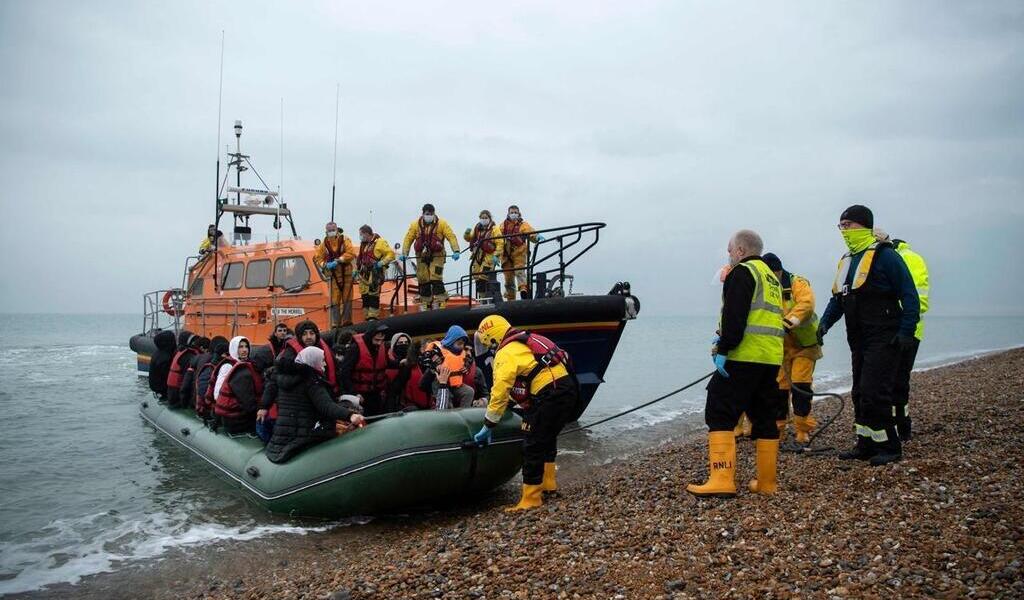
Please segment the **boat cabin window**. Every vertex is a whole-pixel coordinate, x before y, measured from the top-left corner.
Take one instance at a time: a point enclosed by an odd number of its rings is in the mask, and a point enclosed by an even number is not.
[[[244,268],[244,263],[240,262],[233,262],[225,265],[223,272],[223,276],[221,288],[227,290],[241,289],[242,279]]]
[[[193,281],[190,287],[189,291],[189,295],[195,297],[202,296],[203,292],[204,284],[204,277],[196,277]]]
[[[248,288],[265,288],[269,286],[271,265],[270,260],[254,260],[249,262],[246,270],[245,285]]]
[[[275,261],[273,280],[274,286],[282,288],[286,290],[301,288],[309,282],[310,271],[303,257],[299,256],[291,256],[279,258]]]

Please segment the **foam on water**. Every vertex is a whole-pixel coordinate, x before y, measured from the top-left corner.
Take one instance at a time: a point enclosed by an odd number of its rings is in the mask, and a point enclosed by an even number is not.
[[[174,549],[194,547],[222,541],[245,541],[278,534],[304,535],[328,530],[335,527],[369,523],[369,518],[354,518],[313,526],[303,526],[291,524],[259,524],[254,521],[239,525],[229,526],[214,522],[196,523],[188,510],[177,513],[158,512],[139,519],[126,519],[112,512],[97,513],[73,519],[54,520],[29,541],[0,544],[0,578],[0,594],[34,591],[56,583],[78,583],[83,577],[116,570],[121,565],[136,561],[159,559]]]

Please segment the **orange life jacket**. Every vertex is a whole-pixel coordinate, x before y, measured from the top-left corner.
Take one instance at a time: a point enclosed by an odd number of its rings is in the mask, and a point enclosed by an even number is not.
[[[436,218],[433,223],[427,226],[422,217],[419,220],[419,233],[414,243],[414,247],[418,255],[426,250],[428,254],[443,253],[443,241],[441,237],[437,232],[440,220]]]
[[[439,349],[443,358],[443,364],[449,368],[450,372],[448,383],[449,387],[458,387],[463,385],[466,372],[466,362],[463,353],[457,354],[453,353],[443,346],[438,340],[428,345],[428,348],[435,347]]]
[[[180,388],[184,375],[182,369],[181,362],[183,355],[188,354],[194,356],[198,354],[198,350],[191,348],[186,348],[177,352],[172,359],[170,370],[167,379],[167,388]]]
[[[387,353],[383,347],[378,347],[376,355],[372,354],[369,346],[366,342],[364,334],[358,334],[352,338],[359,350],[359,358],[352,372],[352,383],[355,392],[360,394],[385,392],[387,388]]]
[[[229,418],[240,418],[246,415],[242,405],[232,387],[232,379],[236,372],[242,369],[247,369],[251,374],[254,384],[254,392],[256,396],[254,406],[258,405],[259,398],[262,394],[263,388],[263,379],[251,362],[245,361],[243,362],[235,362],[228,374],[219,394],[214,403],[214,412],[217,416]]]

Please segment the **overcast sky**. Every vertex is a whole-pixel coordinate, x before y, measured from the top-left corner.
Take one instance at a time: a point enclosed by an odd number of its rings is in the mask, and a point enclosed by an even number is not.
[[[221,146],[229,142],[233,119],[244,120],[243,148],[273,188],[281,184],[304,238],[318,237],[329,214],[336,84],[342,89],[338,165],[338,221],[351,234],[369,219],[389,239],[397,242],[426,200],[461,233],[484,207],[501,214],[512,201],[537,228],[595,220],[609,223],[601,244],[576,270],[578,290],[604,293],[617,280],[629,280],[650,314],[709,314],[717,310],[719,289],[710,282],[734,229],[754,228],[792,271],[810,276],[823,305],[843,244],[835,225],[843,208],[857,202],[874,208],[877,224],[909,242],[930,261],[935,314],[1023,314],[1020,238],[1024,215],[1024,4],[1018,2],[508,2],[60,2],[3,0],[0,4],[0,193],[2,208],[0,312],[137,312],[143,291],[179,285],[185,256],[194,252],[213,210],[221,30],[226,32]],[[284,104],[284,174],[281,168],[281,100]]]

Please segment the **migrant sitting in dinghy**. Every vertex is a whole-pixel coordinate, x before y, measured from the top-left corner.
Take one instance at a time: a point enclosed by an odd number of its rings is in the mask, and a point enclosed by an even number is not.
[[[332,399],[328,384],[323,377],[325,358],[322,348],[312,346],[303,349],[295,358],[293,373],[278,373],[278,416],[271,439],[266,448],[266,456],[273,463],[283,463],[305,449],[335,436],[335,422],[341,419],[359,427],[366,423],[361,414],[351,411],[344,405],[335,403]]]
[[[258,404],[263,392],[262,368],[268,364],[256,364],[250,360],[250,342],[242,336],[237,336],[229,343],[229,355],[218,368],[213,390],[214,411],[220,423],[228,433],[234,434],[255,432],[255,421]]]

